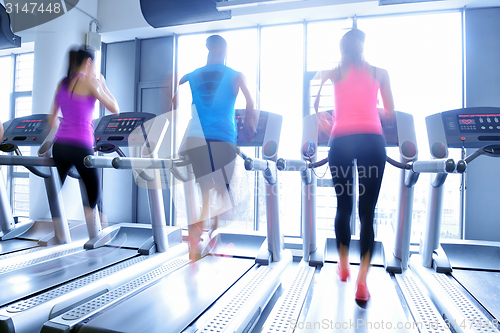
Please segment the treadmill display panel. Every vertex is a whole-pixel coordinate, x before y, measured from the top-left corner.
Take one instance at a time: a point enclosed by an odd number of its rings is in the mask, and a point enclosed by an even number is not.
[[[458,127],[461,133],[498,133],[500,130],[500,114],[474,114],[470,115],[464,114],[458,114],[457,117],[458,123]],[[446,123],[449,130],[456,130],[454,119],[450,117],[446,118]]]
[[[45,119],[23,119],[25,120],[20,120],[15,126],[15,127],[12,132],[12,134],[16,135],[23,134],[34,135],[41,134],[44,129],[46,125],[45,123],[46,123]]]
[[[135,118],[117,118],[111,119],[104,130],[104,134],[129,134],[137,127],[144,123],[144,117],[137,117]]]
[[[235,119],[237,131],[237,144],[240,146],[262,146],[264,142],[268,116],[267,112],[260,112],[259,121],[256,129],[256,133],[252,135],[247,132],[245,126],[245,116],[244,114],[245,110],[241,110],[237,109],[235,112]]]

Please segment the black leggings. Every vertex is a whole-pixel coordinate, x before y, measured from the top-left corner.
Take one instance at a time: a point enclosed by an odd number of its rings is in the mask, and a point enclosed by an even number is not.
[[[97,169],[85,167],[83,163],[84,158],[89,155],[93,155],[94,151],[91,149],[73,145],[59,143],[55,143],[52,150],[53,158],[60,176],[61,182],[63,184],[72,166],[75,166],[85,186],[85,188],[88,198],[89,206],[93,209],[97,204],[101,194],[99,185],[100,183]]]
[[[385,141],[382,135],[372,134],[356,134],[336,138],[331,141],[329,155],[329,163],[337,198],[337,211],[335,219],[335,228],[337,247],[341,245],[349,247],[351,237],[350,226],[350,221],[353,205],[353,162],[357,160],[359,187],[359,216],[361,224],[360,241],[360,253],[362,258],[366,253],[372,254],[374,245],[374,231],[373,227],[374,213],[379,194],[386,160]]]

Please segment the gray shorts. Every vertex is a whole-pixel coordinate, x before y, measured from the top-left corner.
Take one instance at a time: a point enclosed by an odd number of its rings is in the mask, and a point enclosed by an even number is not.
[[[219,192],[226,189],[229,190],[229,185],[233,176],[236,156],[236,144],[222,141],[206,139],[194,137],[187,137],[185,149],[193,168],[196,179],[202,189],[214,187]],[[222,175],[223,179],[220,177]]]

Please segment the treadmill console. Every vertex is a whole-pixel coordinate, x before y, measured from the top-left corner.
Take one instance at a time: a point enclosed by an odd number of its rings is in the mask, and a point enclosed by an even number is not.
[[[129,134],[137,127],[144,123],[145,117],[129,118],[123,117],[125,118],[114,118],[109,121],[106,126],[103,133],[106,134]]]
[[[13,119],[5,130],[0,149],[4,151],[12,151],[15,147],[26,146],[38,146],[42,144],[50,131],[50,127],[48,123],[48,114],[37,114]]]
[[[378,109],[384,136],[388,147],[399,147],[399,151],[402,157],[408,161],[415,160],[418,155],[418,151],[413,116],[410,114],[399,111],[395,111],[395,119],[386,119],[384,109]],[[330,134],[319,130],[318,120],[322,118],[322,112],[316,114],[312,114],[303,118],[303,124],[301,154],[303,158],[310,159],[316,156],[316,146],[329,146]],[[334,111],[324,111],[331,115]]]
[[[280,115],[264,111],[260,111],[259,120],[255,134],[249,134],[245,128],[245,109],[235,109],[235,119],[237,131],[237,145],[241,147],[246,147],[251,146],[263,148],[262,152],[264,157],[268,159],[273,159],[277,158],[277,154],[282,124],[282,116]]]
[[[263,158],[276,160],[279,144],[283,116],[265,111],[260,111],[258,125],[257,123],[256,133],[252,134],[248,133],[245,126],[245,109],[235,109],[235,121],[237,132],[237,146],[242,147],[262,147]],[[181,152],[185,151],[184,145],[186,137],[184,137],[180,150]]]
[[[260,112],[259,120],[256,133],[252,135],[247,132],[245,128],[245,109],[236,109],[235,112],[235,117],[237,132],[237,142],[238,146],[261,146],[264,142],[264,137],[266,130],[267,123],[268,117],[268,113],[263,111]]]
[[[384,136],[388,147],[398,147],[398,131],[396,122],[388,121],[385,115],[385,110],[379,109],[379,113]],[[322,146],[326,147],[329,146],[330,135],[323,132],[319,132],[318,135],[318,146]],[[333,113],[333,109],[328,111],[322,111],[332,115]],[[323,113],[319,112],[318,114]]]
[[[457,122],[461,133],[498,133],[500,130],[500,114],[496,114],[466,115],[459,114],[457,117]],[[453,130],[455,126],[455,122],[451,121],[451,119],[447,119],[447,125]]]
[[[446,147],[453,148],[479,148],[491,144],[496,144],[500,143],[500,108],[494,107],[472,107],[447,111],[426,117],[426,121],[428,132],[430,148],[441,146],[441,150]]]
[[[137,138],[129,136],[137,127],[142,126],[150,120],[157,116],[154,114],[142,112],[126,112],[116,115],[114,114],[105,116],[99,119],[94,133],[95,137],[95,148],[100,151],[102,150],[106,151],[109,146],[120,147],[133,145],[134,141],[137,140],[137,145],[142,145],[145,139],[137,137]]]

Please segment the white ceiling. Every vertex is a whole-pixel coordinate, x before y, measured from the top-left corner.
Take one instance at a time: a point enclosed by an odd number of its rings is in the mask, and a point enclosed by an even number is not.
[[[228,20],[194,24],[165,28],[155,29],[149,26],[142,16],[140,9],[139,0],[99,0],[98,17],[102,27],[101,33],[104,42],[112,42],[169,35],[214,31],[259,25],[268,25],[286,23],[332,19],[341,19],[355,16],[359,17],[403,13],[410,13],[467,8],[495,7],[500,6],[500,0],[447,0],[431,2],[384,6],[378,6],[378,1],[340,0],[306,0],[294,2],[259,6],[238,9],[232,11],[232,19]]]

